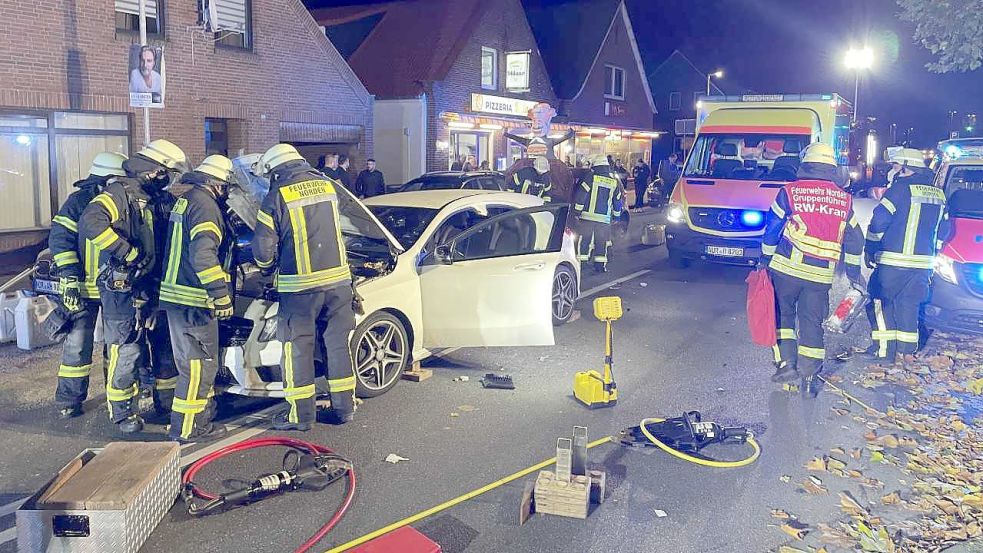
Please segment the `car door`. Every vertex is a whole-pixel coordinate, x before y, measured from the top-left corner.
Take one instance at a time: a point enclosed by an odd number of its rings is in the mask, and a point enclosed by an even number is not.
[[[554,343],[551,303],[554,271],[561,258],[560,252],[569,205],[556,204],[511,211],[489,219],[463,232],[436,248],[435,252],[422,261],[420,268],[423,326],[423,345],[427,348],[457,347],[550,345]]]

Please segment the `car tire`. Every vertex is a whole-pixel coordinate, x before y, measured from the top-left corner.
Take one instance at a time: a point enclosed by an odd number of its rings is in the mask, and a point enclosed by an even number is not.
[[[551,305],[553,326],[560,326],[569,321],[573,315],[578,294],[578,287],[576,274],[573,269],[566,265],[559,265],[556,270],[553,281]]]
[[[668,251],[668,258],[670,266],[677,269],[684,269],[689,267],[692,261],[681,254],[677,252],[670,248]]]
[[[362,398],[377,397],[387,392],[398,383],[409,362],[410,354],[410,343],[408,334],[404,325],[397,317],[387,312],[375,312],[356,328],[351,341],[351,350],[353,354],[353,366],[356,378],[356,396]]]

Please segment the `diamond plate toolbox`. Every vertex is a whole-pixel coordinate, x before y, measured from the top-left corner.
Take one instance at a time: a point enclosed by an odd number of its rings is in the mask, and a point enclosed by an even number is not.
[[[25,502],[16,514],[18,551],[25,553],[136,553],[175,501],[180,491],[180,447],[174,442],[113,442],[102,448],[85,450],[66,465],[56,476]]]

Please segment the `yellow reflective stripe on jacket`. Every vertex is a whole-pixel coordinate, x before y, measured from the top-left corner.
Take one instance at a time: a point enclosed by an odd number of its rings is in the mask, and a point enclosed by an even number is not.
[[[861,256],[856,254],[844,253],[844,263],[852,265],[861,265]]]
[[[196,273],[202,285],[205,285],[216,281],[225,279],[226,275],[222,268],[217,265]]]
[[[794,340],[797,338],[795,329],[789,328],[778,328],[778,340]]]
[[[880,201],[880,205],[884,207],[888,212],[892,214],[892,215],[896,213],[897,209],[893,203],[888,198],[885,197]]]
[[[276,231],[272,216],[261,210],[257,212],[257,221],[267,227],[271,230]]]
[[[825,359],[825,350],[822,348],[816,348],[812,347],[804,346],[800,344],[797,350],[798,354],[805,357],[816,359]]]
[[[309,274],[301,275],[295,275],[279,274],[277,277],[277,290],[281,292],[298,292],[313,288],[351,280],[351,273],[349,267],[346,265],[340,267],[318,271]]]
[[[190,306],[207,308],[213,305],[206,291],[201,289],[185,286],[174,283],[162,282],[160,286],[160,300],[170,303]]]
[[[914,251],[921,213],[921,204],[916,203],[912,203],[909,207],[908,215],[906,223],[905,235],[902,250],[902,254],[912,254]]]
[[[91,371],[92,363],[81,366],[60,365],[58,373],[58,377],[67,378],[77,378],[88,377]]]
[[[776,245],[762,244],[762,254],[768,256],[774,255],[776,251],[777,247]]]
[[[104,250],[114,245],[120,238],[116,232],[111,227],[107,227],[105,230],[93,239],[93,243],[102,250]]]
[[[295,257],[299,274],[304,275],[311,274],[312,270],[308,241],[306,218],[303,211],[303,207],[290,207],[288,211],[291,223],[293,244]]]
[[[806,253],[826,259],[838,259],[842,248],[841,242],[824,240],[808,235],[808,229],[806,223],[797,215],[793,215],[794,224],[787,224],[784,229],[783,233],[788,240],[799,249]],[[845,229],[845,222],[841,222],[837,235],[842,237]]]
[[[170,239],[170,249],[168,259],[166,265],[167,269],[164,278],[164,283],[176,283],[182,256],[181,239],[183,224],[181,220],[172,221],[172,229]]]
[[[769,264],[769,268],[787,275],[806,280],[823,284],[830,284],[833,282],[834,268],[827,268],[810,266],[803,263],[796,263],[791,259],[780,254],[776,253],[772,258]]]
[[[353,376],[335,379],[327,379],[329,390],[331,392],[342,392],[354,390],[356,386],[356,379],[354,375]]]
[[[298,387],[289,387],[284,389],[285,397],[294,400],[306,399],[314,396],[316,391],[314,383],[306,386]]]
[[[197,235],[203,232],[210,232],[214,233],[218,240],[222,241],[222,233],[218,226],[213,222],[209,221],[205,221],[193,227],[190,232],[190,239],[194,240]]]
[[[85,238],[84,270],[85,280],[83,284],[82,291],[83,297],[92,298],[99,298],[100,296],[96,280],[98,276],[98,264],[101,251],[91,240]]]
[[[70,218],[66,216],[62,215],[57,215],[52,218],[52,223],[56,223],[64,227],[74,233],[78,234],[78,223]]]
[[[119,220],[120,216],[117,206],[109,194],[104,192],[97,195],[93,198],[92,202],[102,205],[110,215],[110,222],[113,223]]]
[[[176,376],[169,378],[156,378],[154,384],[155,389],[160,390],[172,390],[176,389],[177,382],[178,378]]]
[[[57,267],[63,267],[68,265],[81,263],[79,257],[76,251],[68,251],[62,252],[53,255],[53,259]]]
[[[929,255],[923,255],[905,254],[887,251],[880,251],[875,255],[877,263],[890,266],[915,269],[932,269],[934,265],[935,256]]]
[[[608,224],[611,222],[611,218],[610,214],[606,215],[602,215],[594,213],[585,209],[580,213],[580,219],[585,220]]]
[[[778,204],[777,200],[772,203],[770,208],[772,212],[773,212],[780,218],[784,219],[786,215],[786,211]]]
[[[328,180],[311,180],[300,182],[285,186],[279,187],[279,192],[285,203],[299,205],[310,205],[330,200],[335,200],[337,198],[333,184]]]
[[[918,332],[908,332],[899,330],[895,332],[897,340],[901,342],[917,344],[919,339]]]

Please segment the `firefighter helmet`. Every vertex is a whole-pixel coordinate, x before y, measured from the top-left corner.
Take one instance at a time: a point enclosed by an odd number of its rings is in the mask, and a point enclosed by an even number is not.
[[[602,154],[599,154],[592,157],[590,161],[591,167],[609,166],[610,164],[606,156]]]
[[[922,168],[926,167],[924,156],[921,151],[913,148],[900,148],[890,153],[889,158],[889,162],[901,165],[906,165],[910,167],[918,167]]]
[[[837,165],[835,153],[832,147],[826,144],[820,143],[813,143],[803,148],[801,162],[804,163],[814,163],[835,166]]]
[[[543,157],[535,157],[533,161],[533,166],[537,173],[544,174],[550,171],[550,167],[549,160]]]
[[[95,156],[90,167],[89,174],[101,177],[118,176],[125,176],[125,172],[123,169],[123,162],[127,160],[127,157],[121,154],[113,152],[102,152]]]
[[[195,170],[213,177],[225,185],[231,181],[233,174],[233,168],[232,161],[224,155],[215,155],[207,156]]]
[[[185,154],[178,146],[167,140],[161,139],[157,139],[152,141],[143,148],[137,154],[158,164],[170,170],[183,171],[187,169],[187,158]]]
[[[256,175],[262,177],[268,176],[270,172],[277,167],[290,161],[300,161],[305,160],[291,144],[280,143],[275,145],[268,149],[252,167],[252,172]]]

